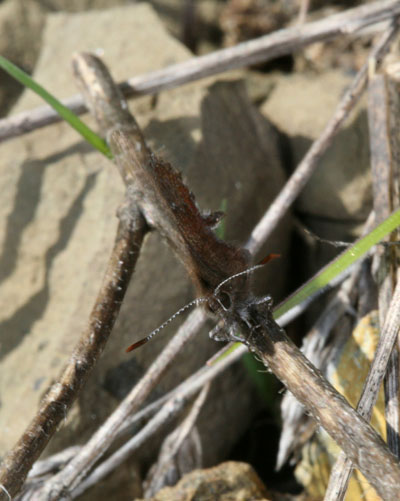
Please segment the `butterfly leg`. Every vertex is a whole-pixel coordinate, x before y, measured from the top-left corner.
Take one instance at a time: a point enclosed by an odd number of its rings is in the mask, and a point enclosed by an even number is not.
[[[220,342],[226,342],[231,340],[227,331],[225,324],[221,322],[219,322],[209,333],[209,337],[215,341]]]
[[[243,337],[238,334],[238,329],[234,326],[227,327],[227,325],[223,322],[216,325],[209,333],[210,338],[216,341],[223,342],[233,342],[231,341],[243,342]]]
[[[257,298],[254,299],[254,305],[264,305],[268,308],[270,309],[272,307],[273,301],[272,297],[268,295],[264,296]]]

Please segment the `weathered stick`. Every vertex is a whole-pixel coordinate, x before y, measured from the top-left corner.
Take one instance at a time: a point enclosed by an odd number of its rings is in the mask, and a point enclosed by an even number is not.
[[[370,135],[371,165],[374,200],[374,206],[377,222],[381,222],[395,210],[399,208],[400,152],[400,139],[398,134],[400,123],[399,73],[397,67],[397,75],[392,75],[384,70],[377,74],[370,74],[368,91],[369,101],[368,111]],[[395,344],[384,381],[385,397],[385,409],[387,436],[387,442],[390,450],[400,459],[399,414],[399,355],[398,348]],[[377,279],[379,290],[378,302],[379,306],[379,322],[382,327],[385,321],[396,284],[396,270],[400,254],[397,246],[393,246],[376,249],[376,255],[380,263]],[[400,232],[396,231],[387,237],[386,241],[398,241]]]
[[[144,497],[149,498],[156,495],[155,494],[161,489],[167,485],[171,485],[171,476],[177,476],[177,467],[175,460],[183,444],[195,426],[199,414],[206,400],[210,386],[208,382],[202,389],[192,406],[189,413],[179,425],[168,435],[164,439],[158,455],[156,463],[154,463],[151,473],[151,479],[147,478],[144,491]],[[194,463],[197,463],[197,467],[201,467],[201,459],[200,461],[201,450],[193,453]]]
[[[120,88],[126,97],[134,97],[146,94],[151,94],[208,76],[249,65],[267,61],[280,56],[294,52],[305,46],[318,41],[329,40],[344,34],[358,33],[365,27],[387,20],[400,13],[400,3],[396,0],[382,0],[340,13],[322,20],[281,30],[254,40],[247,42],[181,63],[144,75],[132,78],[120,84]],[[0,142],[61,120],[57,113],[47,105],[4,119],[0,120]],[[81,95],[75,95],[62,102],[76,114],[81,114],[87,110]]]
[[[119,214],[120,220],[116,241],[100,291],[90,317],[88,325],[77,345],[58,382],[51,386],[40,405],[38,412],[16,445],[5,458],[0,467],[0,483],[8,492],[11,496],[15,496],[20,489],[30,469],[43,450],[70,408],[91,371],[101,354],[112,330],[139,254],[143,238],[147,230],[143,218],[131,203],[127,203],[121,209]],[[8,500],[4,491],[0,490],[0,500]]]

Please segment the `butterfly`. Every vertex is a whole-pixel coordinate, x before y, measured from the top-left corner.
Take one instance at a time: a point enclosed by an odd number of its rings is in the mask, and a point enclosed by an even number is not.
[[[127,110],[123,128],[119,125],[108,132],[107,139],[116,162],[124,178],[128,191],[145,218],[148,225],[158,231],[168,243],[185,267],[196,289],[198,298],[182,308],[162,325],[147,336],[129,347],[126,351],[131,351],[144,344],[156,334],[179,314],[194,305],[204,304],[208,311],[218,316],[221,322],[211,334],[216,340],[232,338],[238,327],[238,323],[246,319],[246,312],[250,303],[254,300],[250,288],[250,273],[277,255],[271,255],[256,266],[250,267],[250,255],[248,251],[219,239],[212,229],[221,221],[222,213],[202,213],[197,206],[194,196],[183,182],[181,174],[168,163],[154,155],[146,144],[139,127]],[[262,300],[267,304],[272,300],[267,297]]]

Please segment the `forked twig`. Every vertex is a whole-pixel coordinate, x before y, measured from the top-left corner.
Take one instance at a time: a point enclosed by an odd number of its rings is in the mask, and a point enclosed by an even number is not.
[[[283,55],[291,53],[305,46],[318,41],[329,40],[341,35],[361,32],[363,28],[387,20],[400,13],[400,6],[397,0],[381,0],[376,2],[346,11],[315,22],[280,30],[271,34],[218,51],[208,55],[193,58],[188,61],[170,66],[164,69],[130,79],[120,84],[120,89],[126,97],[132,97],[148,94],[152,94],[212,75],[257,63],[264,62]],[[61,120],[58,114],[48,106],[43,106],[32,110],[0,120],[0,142]],[[83,114],[87,109],[81,95],[75,95],[61,102],[77,114]]]

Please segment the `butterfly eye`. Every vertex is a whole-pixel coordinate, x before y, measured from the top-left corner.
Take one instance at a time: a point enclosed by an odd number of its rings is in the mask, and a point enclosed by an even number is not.
[[[231,297],[227,292],[221,291],[218,295],[218,300],[224,310],[227,311],[230,309],[232,304]]]

